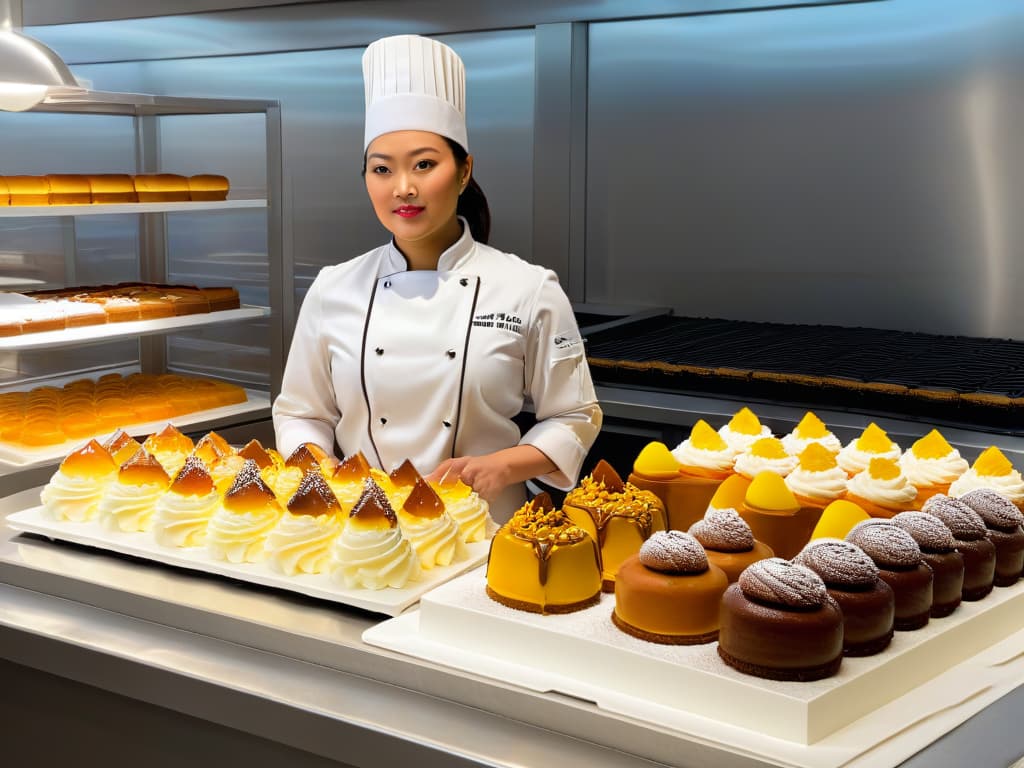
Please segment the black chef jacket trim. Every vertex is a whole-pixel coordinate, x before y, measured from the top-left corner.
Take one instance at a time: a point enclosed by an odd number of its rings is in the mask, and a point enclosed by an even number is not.
[[[385,472],[389,470],[384,466],[374,439],[372,427],[373,418],[369,395],[365,378],[365,359],[367,347],[368,330],[378,285],[380,280],[374,280],[365,318],[361,344],[360,367],[360,380],[367,411],[367,433],[377,459],[377,465]]]
[[[468,362],[468,349],[471,333],[474,325],[473,320],[475,316],[481,281],[479,277],[476,277],[474,294],[465,335],[465,340],[463,352],[459,386],[451,450],[451,458],[455,459],[457,440],[461,417],[465,376]]]

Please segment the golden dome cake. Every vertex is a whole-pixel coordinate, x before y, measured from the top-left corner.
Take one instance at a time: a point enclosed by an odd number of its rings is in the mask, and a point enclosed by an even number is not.
[[[431,486],[440,498],[446,510],[459,527],[460,540],[464,543],[471,543],[485,540],[495,525],[489,513],[489,503],[470,487],[457,478],[445,478]]]
[[[867,656],[882,652],[890,643],[894,632],[895,598],[892,588],[879,577],[879,569],[865,552],[850,542],[834,539],[812,540],[792,562],[806,567],[818,574],[825,584],[828,593],[838,604],[843,614],[843,653],[847,656]]]
[[[330,567],[333,579],[350,588],[382,589],[387,587],[400,588],[421,577],[420,560],[408,541],[403,537],[396,515],[382,489],[371,478],[364,480],[364,491],[355,504],[340,535],[335,538],[330,554]]]
[[[781,441],[773,437],[767,437],[758,439],[736,456],[734,468],[736,473],[751,479],[762,472],[769,471],[784,477],[790,473],[797,465],[798,459],[786,452]]]
[[[143,444],[143,448],[158,460],[169,476],[173,476],[177,474],[194,448],[194,442],[172,425],[168,424],[160,432],[148,437]]]
[[[655,531],[665,529],[664,509],[661,501],[653,492],[641,490],[630,484],[625,484],[608,462],[600,460],[590,475],[582,479],[580,485],[568,493],[563,504],[563,510],[571,522],[583,529],[598,543],[601,553],[603,589],[608,592],[614,591],[616,573],[621,563],[628,557],[637,553],[645,540]]]
[[[443,502],[426,481],[417,474],[416,479],[397,515],[403,537],[407,539],[419,557],[421,566],[425,570],[432,569],[435,565],[446,566],[464,557],[459,527],[446,511]]]
[[[208,524],[220,503],[220,496],[204,463],[199,457],[193,455],[188,457],[166,492],[157,499],[152,525],[156,541],[165,547],[190,547],[201,546],[205,543]]]
[[[786,681],[810,681],[832,676],[838,672],[843,658],[843,619],[841,610],[818,575],[805,567],[780,558],[770,558],[753,563],[741,575],[738,582],[729,586],[721,602],[718,653],[725,663],[743,673],[762,678]]]
[[[950,485],[948,495],[958,497],[978,488],[989,488],[1001,494],[1024,511],[1024,481],[1021,474],[996,446],[990,446],[981,453],[970,468]]]
[[[315,574],[324,570],[328,562],[330,545],[342,529],[341,508],[318,467],[314,467],[305,474],[293,495],[289,498],[285,512],[267,538],[265,548],[271,569],[290,577],[300,573]]]
[[[150,528],[157,501],[170,485],[170,479],[163,467],[155,457],[142,448],[119,468],[116,480],[106,487],[98,508],[99,517],[108,530],[130,532],[146,531]]]
[[[813,412],[807,411],[801,420],[792,431],[782,438],[783,445],[787,453],[798,456],[811,445],[818,445],[824,448],[832,454],[837,454],[842,448],[840,441]]]
[[[81,522],[94,519],[105,489],[117,476],[118,468],[109,453],[96,440],[90,440],[86,445],[68,455],[43,489],[40,495],[41,502],[46,514],[55,519]]]
[[[213,558],[233,563],[256,562],[263,559],[266,538],[282,516],[283,511],[270,487],[263,480],[255,460],[247,459],[224,496],[222,503],[211,518],[207,533],[207,548]]]
[[[693,524],[689,531],[703,547],[710,562],[722,569],[730,583],[736,582],[743,570],[754,562],[774,556],[774,552],[765,544],[755,539],[749,526],[735,509],[727,508],[722,509],[710,507],[702,519]]]
[[[743,407],[732,417],[730,421],[719,429],[719,433],[728,445],[737,453],[744,451],[759,439],[773,436],[771,430],[760,422],[757,416],[748,407]]]
[[[901,470],[899,464],[895,461],[883,458],[875,458],[870,460],[866,469],[853,476],[847,483],[846,499],[858,505],[875,518],[890,518],[901,512],[916,509],[915,502],[918,492]]]
[[[371,467],[361,452],[357,452],[344,460],[335,468],[329,480],[329,484],[339,502],[345,510],[351,510],[364,492],[364,483],[371,475]]]
[[[934,429],[914,443],[900,458],[900,465],[905,475],[918,492],[915,502],[916,508],[920,508],[928,498],[939,493],[944,494],[948,493],[951,484],[968,470],[968,463],[961,456],[958,450],[952,447],[938,431]]]
[[[680,472],[681,466],[664,443],[655,441],[646,445],[638,455],[627,481],[639,489],[653,493],[662,501],[668,526],[684,528],[701,514],[703,510],[698,510],[705,496],[710,498],[720,481],[711,479],[685,478]]]
[[[933,601],[933,574],[931,569],[923,560],[921,551],[915,540],[906,531],[887,520],[873,519],[856,525],[845,539],[858,546],[872,559],[879,569],[879,577],[891,586],[895,597],[895,609],[894,628],[899,631],[907,631],[919,629],[928,623]]]
[[[639,551],[626,559],[619,569],[615,592],[615,606],[611,617],[614,624],[623,632],[648,641],[663,644],[690,645],[712,642],[718,637],[719,603],[729,583],[724,572],[709,561],[700,543],[690,534],[677,531],[658,531],[644,542]]]
[[[856,438],[840,450],[837,456],[838,463],[851,477],[865,470],[872,459],[882,458],[897,462],[903,453],[899,445],[890,439],[885,431],[872,422],[865,429],[860,436]]]
[[[922,511],[936,516],[948,527],[954,538],[954,545],[963,557],[965,569],[962,599],[969,602],[982,599],[991,592],[994,584],[996,556],[995,546],[988,537],[988,530],[982,518],[972,509],[961,501],[938,493],[926,502]]]
[[[497,532],[491,542],[486,572],[488,597],[511,608],[536,613],[567,613],[591,606],[599,601],[602,585],[600,552],[596,541],[580,527],[572,523],[564,511],[555,509],[548,494],[542,493],[522,506]]]
[[[892,523],[907,532],[917,543],[922,553],[922,559],[933,571],[933,600],[930,614],[932,618],[941,618],[949,615],[961,604],[965,570],[963,555],[956,549],[952,532],[937,516],[917,511],[907,511],[892,517]]]
[[[104,449],[108,451],[114,462],[118,467],[134,455],[141,448],[141,444],[136,441],[133,437],[119,428],[115,433],[110,436],[103,444]]]
[[[992,489],[981,488],[969,492],[958,499],[977,513],[983,520],[988,530],[987,535],[996,550],[994,585],[1001,587],[1010,586],[1018,581],[1024,569],[1024,516],[1011,501]]]
[[[747,488],[742,502],[736,509],[751,528],[754,538],[765,543],[778,557],[789,558],[798,553],[809,539],[817,519],[817,512],[808,515],[785,484],[782,476],[770,471],[764,471],[756,476]]]

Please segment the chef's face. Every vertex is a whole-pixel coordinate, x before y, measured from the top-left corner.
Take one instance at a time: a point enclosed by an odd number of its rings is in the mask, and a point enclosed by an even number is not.
[[[472,166],[472,156],[463,165],[457,162],[450,147],[443,137],[432,132],[408,130],[392,132],[378,137],[367,147],[365,183],[377,217],[394,236],[397,246],[410,245],[420,247],[437,246],[439,253],[457,240],[462,231],[456,216],[459,195],[468,181]]]

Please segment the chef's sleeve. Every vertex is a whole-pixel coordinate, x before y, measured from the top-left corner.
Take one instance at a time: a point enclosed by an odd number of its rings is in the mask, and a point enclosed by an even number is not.
[[[556,470],[538,479],[561,490],[568,490],[575,486],[584,459],[597,436],[602,423],[602,413],[598,404],[585,355],[583,342],[568,299],[553,272],[546,270],[527,331],[525,361],[525,394],[532,400],[537,423],[521,438],[520,443],[534,446],[546,455],[556,466]]]
[[[340,419],[330,371],[330,363],[326,338],[321,332],[322,315],[321,280],[319,276],[311,286],[301,306],[283,376],[281,391],[274,403],[272,410],[277,449],[283,456],[288,456],[303,443],[310,442],[320,446],[329,453],[333,452],[336,426]]]

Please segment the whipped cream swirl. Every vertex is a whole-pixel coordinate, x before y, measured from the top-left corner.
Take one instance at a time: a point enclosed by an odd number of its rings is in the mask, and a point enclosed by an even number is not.
[[[271,568],[288,576],[293,576],[300,573],[320,573],[328,563],[330,545],[342,530],[342,524],[335,515],[293,515],[286,512],[268,536],[264,546]]]
[[[461,542],[468,543],[481,541],[487,537],[489,530],[495,526],[489,514],[489,504],[474,491],[469,494],[452,500],[442,497],[445,504],[446,510],[459,527]]]
[[[1018,469],[1003,475],[979,475],[975,468],[970,468],[950,485],[949,495],[960,497],[976,489],[987,488],[994,490],[1016,504],[1024,504],[1024,479]]]
[[[784,477],[797,467],[799,461],[798,456],[788,455],[776,458],[771,458],[754,455],[748,449],[736,457],[734,468],[737,473],[752,479],[762,471],[770,471]]]
[[[232,563],[255,562],[262,560],[265,555],[264,547],[267,536],[277,523],[281,515],[280,508],[275,505],[268,504],[261,509],[243,513],[235,513],[220,507],[211,518],[207,532],[207,548],[214,559],[227,560]]]
[[[165,485],[159,483],[136,485],[129,485],[118,482],[114,482],[108,486],[99,504],[98,513],[105,528],[112,531],[137,532],[149,530],[157,502],[166,489]]]
[[[873,458],[883,458],[896,461],[900,459],[902,452],[899,446],[893,442],[887,451],[879,453],[865,451],[857,447],[857,440],[860,438],[856,438],[840,450],[836,458],[838,465],[850,475],[855,475],[866,469]]]
[[[116,474],[112,473],[105,478],[75,477],[71,476],[58,469],[41,492],[40,499],[46,513],[58,521],[64,520],[76,522],[88,521],[95,517],[104,491],[116,478]]]
[[[420,566],[427,571],[437,565],[445,566],[464,555],[459,527],[451,517],[445,513],[433,518],[422,518],[402,512],[398,514],[399,523],[404,537],[408,540],[420,559]]]
[[[726,448],[719,450],[708,450],[694,447],[690,438],[687,438],[671,451],[672,456],[681,464],[683,469],[691,467],[718,472],[726,472],[732,469],[737,450],[727,443]]]
[[[911,450],[906,451],[901,457],[899,463],[903,472],[915,487],[923,487],[950,484],[966,472],[969,466],[968,462],[960,456],[959,451],[954,448],[946,456],[939,458],[920,458]]]
[[[893,478],[883,479],[873,477],[867,469],[852,477],[847,483],[847,489],[849,493],[884,507],[895,508],[908,504],[916,498],[917,490],[902,473]]]
[[[205,495],[184,495],[172,492],[165,493],[157,500],[152,523],[152,527],[157,542],[163,546],[172,547],[187,547],[202,546],[205,542],[208,523],[220,504],[219,495],[215,490]]]
[[[813,471],[807,470],[798,466],[784,478],[785,483],[795,495],[816,502],[828,503],[840,497],[846,492],[848,476],[842,468],[835,466],[825,470]]]
[[[330,569],[334,580],[342,583],[348,588],[382,589],[386,587],[399,588],[420,577],[421,571],[420,560],[408,541],[403,538],[400,528],[361,529],[350,523],[334,541],[331,551]]]

